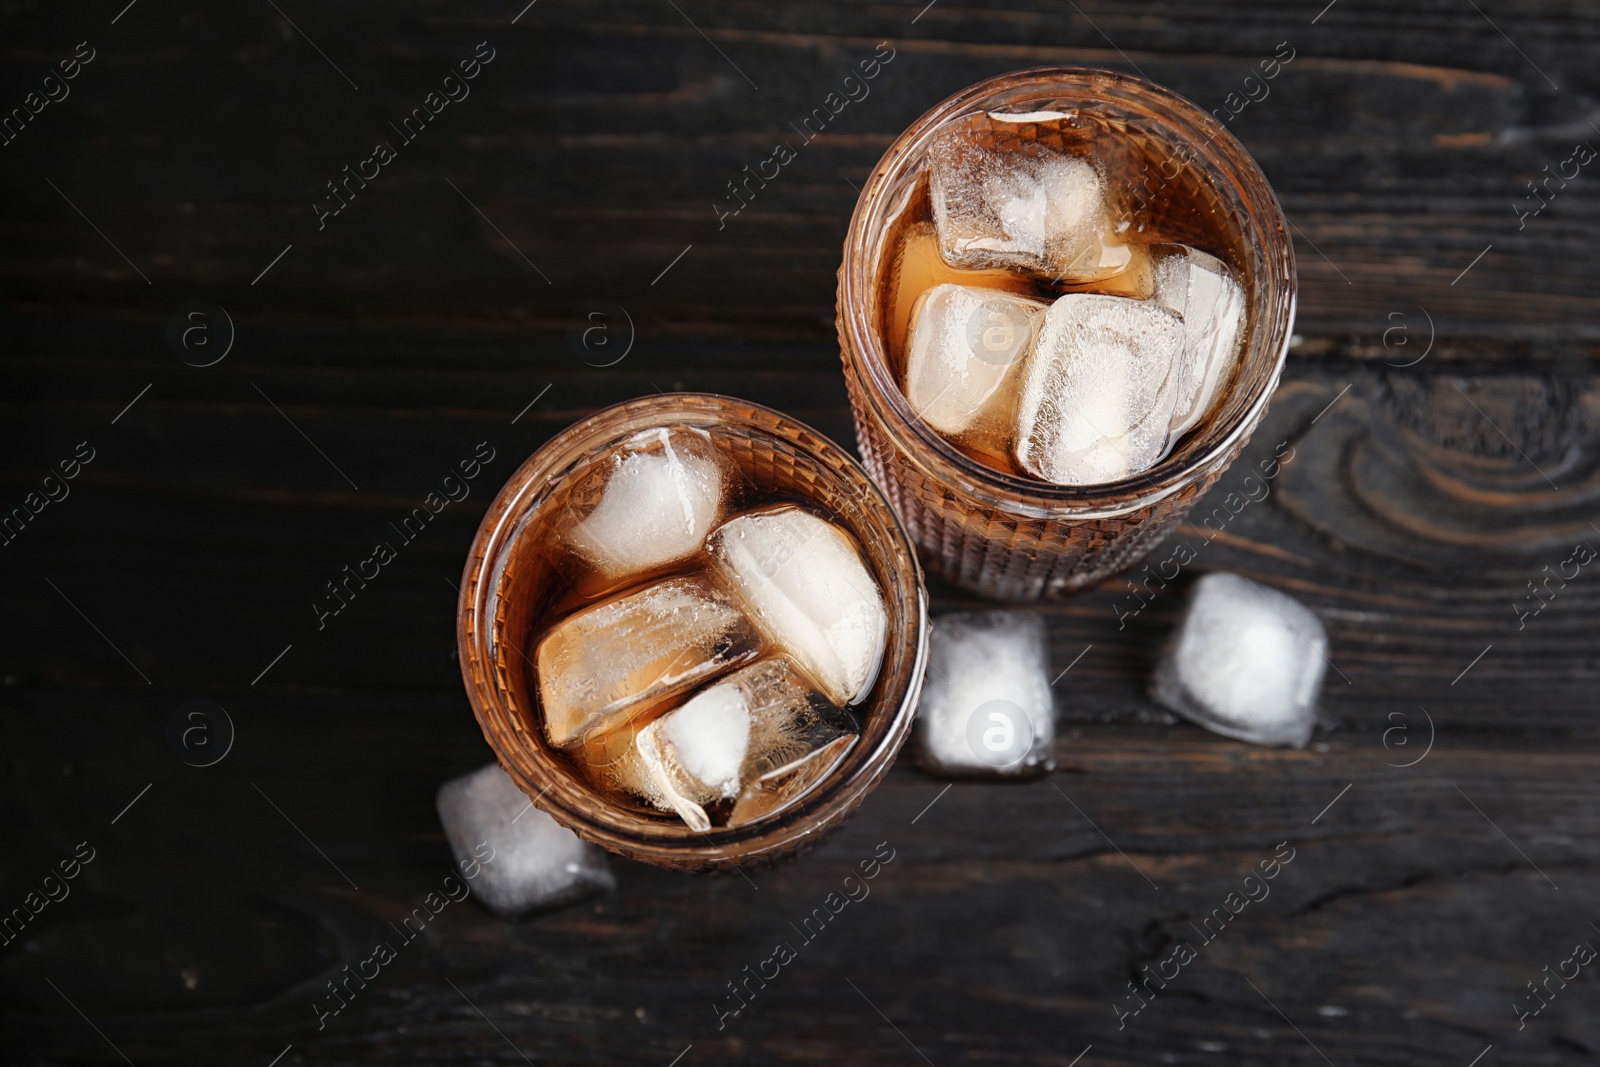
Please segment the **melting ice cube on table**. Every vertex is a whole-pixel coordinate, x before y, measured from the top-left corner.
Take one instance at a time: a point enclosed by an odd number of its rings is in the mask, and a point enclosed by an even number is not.
[[[1318,693],[1327,663],[1328,640],[1322,623],[1314,613],[1289,595],[1234,574],[1210,573],[1196,583],[1176,629],[1163,651],[1150,688],[1156,701],[1216,733],[1250,742],[1302,747],[1312,735]]]
[[[613,728],[647,709],[756,657],[762,648],[760,635],[730,598],[701,576],[663,580],[627,596],[593,605],[561,620],[537,642],[535,661],[546,735],[552,745],[567,746],[586,734]]]
[[[585,516],[564,535],[571,550],[597,572],[602,581],[612,583],[679,561],[699,551],[707,533],[720,516],[726,492],[727,463],[703,431],[684,427],[646,430],[632,438],[589,476],[595,482],[577,487],[578,497],[599,496]]]
[[[1117,274],[1127,267],[1131,253],[1116,233],[1105,177],[1093,161],[1034,142],[1022,141],[1003,147],[986,147],[973,139],[970,129],[960,126],[937,138],[930,150],[932,208],[942,254],[950,265],[970,269],[1009,267],[1045,275],[1066,284],[1094,282]]]
[[[911,329],[906,374],[906,396],[915,411],[936,430],[959,443],[1004,461],[1008,454],[1025,362],[1048,302],[1001,291],[941,283],[920,299]]]
[[[1159,304],[1113,296],[1074,293],[1057,299],[1046,314],[1029,366],[1019,409],[1015,446],[1018,465],[1038,478],[1059,484],[1080,485],[1112,481],[1146,469],[1165,454],[1177,388],[1171,370],[1183,351],[1183,321],[1177,314]]]
[[[859,733],[851,713],[830,705],[784,656],[761,660],[700,691],[683,704],[639,728],[631,724],[617,733],[634,737],[631,753],[619,742],[613,750],[609,780],[663,809],[676,811],[693,830],[705,831],[716,821],[739,826],[794,802],[822,780],[853,745]]]
[[[1183,319],[1184,345],[1178,364],[1177,390],[1168,442],[1175,441],[1200,421],[1236,363],[1244,331],[1246,316],[1245,293],[1225,263],[1208,254],[1180,245],[1150,245],[1153,281],[1152,299],[1178,313]]]
[[[850,533],[799,507],[785,506],[736,516],[717,529],[708,540],[712,566],[722,586],[742,605],[771,642],[798,663],[828,700],[842,707],[863,697],[875,679],[885,646],[888,617],[882,596]]]
[[[1048,665],[1048,645],[1043,619],[1033,612],[988,611],[938,616],[933,622],[928,668],[915,722],[915,752],[918,765],[937,776],[1024,776],[1042,773],[1053,768],[1053,704]]]
[[[440,786],[435,804],[450,847],[465,872],[476,868],[477,873],[465,883],[495,913],[507,917],[580,899],[616,888],[603,851],[585,842],[537,808],[497,764],[492,763]]]

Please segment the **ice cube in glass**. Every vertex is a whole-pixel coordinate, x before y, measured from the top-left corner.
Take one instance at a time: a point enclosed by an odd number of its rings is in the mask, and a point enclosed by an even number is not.
[[[859,546],[848,532],[811,512],[795,506],[779,506],[738,515],[714,531],[708,542],[713,571],[724,588],[749,614],[774,647],[792,657],[830,701],[843,707],[867,695],[884,654],[887,614],[880,590],[863,561]]]
[[[576,523],[563,535],[568,548],[596,575],[598,585],[615,585],[682,560],[701,550],[706,535],[720,516],[727,492],[727,462],[703,430],[685,427],[651,429],[635,435],[599,463],[573,491]]]
[[[1023,388],[1015,441],[1017,464],[1034,476],[1056,484],[1085,485],[1117,480],[1148,468],[1165,453],[1176,390],[1171,372],[1183,346],[1182,321],[1176,313],[1155,303],[1105,295],[1073,293],[1057,298],[1045,315]]]
[[[936,430],[961,445],[1005,462],[1009,452],[1024,368],[1048,302],[995,290],[943,283],[926,293],[919,302],[911,330],[906,373],[906,395],[914,410]]]
[[[546,737],[553,745],[568,746],[589,732],[608,730],[648,709],[757,657],[762,647],[761,637],[743,611],[723,592],[700,575],[666,579],[631,594],[587,607],[559,621],[536,644],[535,661]]]
[[[1064,284],[1089,283],[1120,273],[1130,262],[1129,248],[1115,231],[1117,224],[1104,173],[1095,160],[1031,140],[1013,139],[1005,127],[1017,118],[994,112],[986,120],[1002,127],[998,142],[973,136],[973,128],[958,125],[939,135],[929,150],[931,207],[943,257],[950,265],[967,269],[1013,268],[1047,276]]]
[[[1196,425],[1209,409],[1221,385],[1227,381],[1238,358],[1246,326],[1246,294],[1225,263],[1209,254],[1181,245],[1151,245],[1153,286],[1150,298],[1178,313],[1183,319],[1183,352],[1177,363],[1177,390],[1168,441],[1174,441]]]
[[[915,307],[924,294],[941,284],[951,284],[1027,294],[1034,288],[1033,280],[1010,269],[965,270],[949,265],[941,255],[936,230],[930,221],[922,221],[909,225],[891,265],[887,285],[889,300],[886,328],[894,358],[903,366],[907,352],[907,341]]]
[[[829,703],[785,656],[771,656],[733,673],[642,727],[629,723],[614,736],[633,736],[632,752],[619,740],[610,749],[607,778],[657,807],[677,812],[691,828],[703,831],[714,825],[738,825],[771,814],[804,796],[824,778],[853,745],[860,732],[852,714]]]

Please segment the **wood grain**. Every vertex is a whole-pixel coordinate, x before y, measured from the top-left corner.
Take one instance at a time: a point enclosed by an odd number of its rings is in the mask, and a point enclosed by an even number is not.
[[[1526,221],[1527,184],[1599,136],[1596,12],[1563,3],[1059,4],[436,3],[183,7],[146,0],[133,5],[0,9],[0,101],[12,107],[83,39],[98,55],[0,154],[5,240],[0,241],[0,514],[86,441],[97,457],[9,543],[0,645],[0,908],[14,907],[82,840],[99,850],[71,891],[0,952],[0,1061],[21,1064],[273,1063],[422,1062],[677,1063],[1440,1064],[1580,1064],[1600,1050],[1596,981],[1585,973],[1520,1030],[1512,1000],[1595,932],[1600,591],[1593,568],[1530,593],[1583,542],[1600,545],[1599,192],[1588,166]],[[1294,225],[1301,278],[1298,336],[1274,406],[1246,452],[1151,563],[1186,541],[1196,560],[1160,589],[1135,570],[1046,611],[1061,719],[1056,775],[1030,784],[941,784],[900,761],[851,824],[802,861],[743,878],[692,878],[618,861],[616,894],[512,925],[455,905],[321,1032],[311,1001],[447,873],[450,858],[431,805],[437,784],[488,760],[454,664],[454,584],[483,507],[517,462],[573,419],[651,390],[715,390],[777,406],[841,441],[853,440],[833,337],[834,274],[857,187],[895,133],[953,89],[1022,65],[1084,63],[1137,71],[1218,109],[1285,40],[1296,57],[1229,126],[1261,163]],[[1145,697],[1145,678],[1195,576],[1238,570],[1316,608],[1332,638],[1318,736],[1301,752],[1252,749],[1176,721]],[[498,458],[348,609],[318,629],[312,601],[483,440]],[[482,40],[497,58],[322,231],[311,204]],[[746,1010],[719,1029],[718,999],[881,841],[897,858]],[[200,696],[223,704],[239,728],[234,750],[214,768],[185,767],[163,738],[174,708]],[[174,310],[195,299],[226,307],[237,333],[228,358],[204,370],[180,362],[164,336]],[[568,333],[579,305],[601,299],[626,310],[633,345],[614,367],[587,366]],[[807,143],[791,128],[884,41],[895,50],[868,94]],[[1282,841],[1296,858],[1213,942],[1193,930]],[[726,186],[782,142],[799,146],[796,162],[719,228]],[[1198,958],[1122,1029],[1127,984],[1188,940]],[[936,611],[979,606],[963,593],[935,586]]]

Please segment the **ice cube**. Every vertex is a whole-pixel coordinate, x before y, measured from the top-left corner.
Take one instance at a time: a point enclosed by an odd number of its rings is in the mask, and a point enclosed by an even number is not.
[[[737,826],[775,812],[804,796],[836,766],[858,739],[859,729],[852,714],[829,703],[785,656],[764,658],[703,689],[685,703],[646,724],[639,718],[604,734],[589,734],[579,751],[586,770],[598,784],[627,792],[660,809],[678,812],[689,826],[702,831],[719,822]]]
[[[588,733],[612,729],[647,709],[755,658],[761,649],[760,635],[732,600],[702,577],[681,577],[661,581],[629,595],[580,610],[557,623],[537,643],[535,659],[546,736],[552,745],[567,746]]]
[[[610,752],[609,780],[660,808],[677,812],[691,828],[704,832],[714,823],[739,825],[767,815],[801,798],[821,781],[853,746],[859,732],[851,713],[830,704],[785,656],[774,656],[748,666],[705,689],[679,707],[636,730],[631,752],[618,740]],[[632,724],[613,736],[635,732]]]
[[[652,780],[639,756],[637,745],[638,734],[649,724],[646,716],[641,715],[609,730],[597,731],[584,735],[579,743],[570,749],[591,781],[603,789],[619,791],[644,800],[661,810],[671,810],[671,806]]]
[[[1026,357],[1031,350],[1047,302],[989,289],[942,283],[926,293],[919,303],[911,332],[906,374],[906,395],[914,410],[935,429],[963,446],[1006,462]]]
[[[436,808],[450,846],[464,873],[477,870],[466,885],[495,913],[508,918],[530,911],[568,903],[616,888],[603,850],[584,842],[544,812],[536,808],[498,764],[492,763],[446,783],[437,792]]]
[[[905,367],[907,352],[907,340],[915,306],[924,293],[943,283],[1022,293],[1030,292],[1034,283],[1024,275],[1005,269],[981,270],[962,270],[948,265],[941,256],[935,229],[931,222],[918,222],[907,228],[890,270],[888,285],[891,303],[888,312],[886,341],[896,366]]]
[[[1155,294],[1155,258],[1150,250],[1161,246],[1130,244],[1128,248],[1130,257],[1127,267],[1121,272],[1108,278],[1071,288],[1077,291],[1119,296],[1140,300],[1150,300]]]
[[[1010,267],[1044,274],[1066,284],[1092,282],[1120,273],[1130,263],[1129,247],[1115,234],[1114,212],[1103,173],[1093,161],[1031,141],[1013,141],[997,147],[973,138],[971,129],[959,125],[940,135],[930,149],[930,188],[934,218],[944,258],[953,266],[969,269]]]
[[[1150,687],[1154,700],[1216,733],[1250,742],[1302,747],[1312,734],[1318,693],[1327,663],[1328,640],[1322,623],[1312,611],[1285,593],[1233,574],[1217,572],[1202,577],[1193,588],[1176,630],[1164,648]]]
[[[636,745],[642,767],[657,796],[665,800],[693,830],[704,831],[712,826],[704,807],[719,798],[732,798],[739,791],[741,771],[750,742],[751,724],[749,704],[738,687],[725,683],[707,688],[680,707],[644,726],[637,734]]]
[[[929,664],[915,722],[915,754],[918,765],[930,773],[943,776],[1026,776],[1044,773],[1053,768],[1053,701],[1048,666],[1048,644],[1043,618],[1032,612],[1001,610],[943,615],[933,620]]]
[[[1016,458],[1021,468],[1046,481],[1071,485],[1096,484],[1125,477],[1148,468],[1165,454],[1176,389],[1171,370],[1183,347],[1182,321],[1176,313],[1157,304],[1112,296],[1076,293],[1059,297],[1046,313],[1023,388],[1015,440]]]
[[[864,697],[876,677],[886,642],[887,616],[881,593],[864,563],[853,536],[810,512],[790,505],[738,515],[714,531],[709,539],[712,567],[731,594],[740,601],[772,643],[795,660],[831,702],[843,706]]]
[[[1203,252],[1181,245],[1151,245],[1153,285],[1151,298],[1177,312],[1183,318],[1184,336],[1183,354],[1178,364],[1177,391],[1169,439],[1173,442],[1199,422],[1210,407],[1220,384],[1230,375],[1241,347],[1246,317],[1245,292],[1224,262]]]
[[[739,686],[747,699],[752,721],[751,745],[741,777],[741,790],[729,817],[729,825],[742,825],[781,810],[810,793],[843,759],[859,739],[859,726],[850,711],[834,706],[806,680],[786,657],[778,656],[758,662],[728,678],[728,683]]]
[[[564,536],[571,550],[598,573],[603,582],[613,584],[685,558],[699,551],[706,535],[719,516],[726,493],[727,463],[703,430],[681,427],[651,429],[637,434],[606,459],[573,493],[587,512]],[[590,507],[587,499],[599,497]]]

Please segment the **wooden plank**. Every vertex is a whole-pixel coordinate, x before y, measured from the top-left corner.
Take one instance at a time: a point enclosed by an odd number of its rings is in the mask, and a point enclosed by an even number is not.
[[[1595,983],[1573,979],[1522,1025],[1514,1005],[1591,930],[1597,847],[1595,576],[1568,563],[1578,542],[1599,543],[1595,273],[1600,204],[1587,166],[1526,220],[1530,182],[1594,142],[1596,13],[1572,4],[1185,3],[775,4],[513,2],[493,10],[432,2],[190,11],[13,6],[0,13],[0,52],[12,104],[86,37],[98,56],[4,151],[5,232],[0,248],[0,506],[13,507],[84,440],[97,457],[1,554],[7,640],[0,643],[0,907],[14,907],[82,840],[98,849],[75,888],[0,952],[0,1061],[17,1064],[208,1062],[958,1063],[1579,1064],[1600,1048]],[[1262,164],[1296,229],[1301,317],[1284,383],[1249,449],[1148,565],[1047,607],[1061,726],[1055,776],[1022,785],[942,784],[900,761],[850,824],[802,861],[737,878],[684,877],[617,860],[617,893],[513,925],[457,904],[321,1031],[313,1002],[447,872],[433,790],[488,759],[454,663],[453,586],[479,516],[514,464],[575,418],[653,390],[709,389],[766,402],[851,441],[834,335],[834,277],[857,188],[894,135],[945,94],[1005,69],[1060,62],[1140,70],[1211,109],[1286,41],[1296,58],[1228,125]],[[1172,719],[1143,689],[1193,578],[1219,568],[1275,585],[1317,609],[1333,641],[1318,733],[1305,751],[1257,750]],[[498,457],[349,607],[319,630],[312,602],[482,440]],[[311,203],[483,39],[496,60],[322,231]],[[883,842],[896,858],[737,1018],[728,991]],[[174,708],[201,695],[228,708],[239,738],[217,767],[185,767],[162,736]],[[163,337],[175,308],[199,298],[228,308],[238,340],[216,367],[186,367]],[[568,338],[579,305],[600,299],[626,309],[634,345],[615,367],[587,366]],[[803,145],[792,127],[884,41],[895,57],[821,135]],[[785,139],[801,152],[750,206],[718,227],[725,187]],[[1214,938],[1196,928],[1284,841],[1295,859]],[[1135,1016],[1128,986],[1183,943],[1197,956]],[[988,606],[936,584],[936,611]],[[1155,577],[1180,542],[1195,551],[1175,579]]]
[[[851,981],[933,1061],[1067,1062],[1090,1042],[1104,1062],[1144,1063],[1228,1050],[1237,1058],[1308,1064],[1318,1058],[1249,985],[1267,994],[1333,1061],[1465,1062],[1492,1041],[1504,1062],[1560,1061],[1593,1037],[1593,984],[1572,983],[1521,1037],[1507,1004],[1524,981],[1586,936],[1566,902],[1592,892],[1597,836],[1591,756],[1554,747],[1485,744],[1447,733],[1420,765],[1403,770],[1378,738],[1338,736],[1314,752],[1261,751],[1185,729],[1085,723],[1057,745],[1063,774],[1033,784],[941,786],[900,765],[848,826],[804,861],[739,879],[682,877],[619,861],[617,894],[515,926],[470,906],[453,906],[320,1033],[312,1005],[327,974],[362,954],[449,869],[431,803],[433,783],[477,764],[486,752],[458,697],[365,692],[283,694],[236,689],[223,697],[240,731],[234,752],[212,769],[183,767],[159,741],[170,702],[155,694],[111,715],[90,694],[29,697],[5,726],[8,742],[42,755],[4,791],[15,871],[43,870],[85,837],[99,850],[73,895],[43,914],[29,950],[0,956],[8,1062],[105,1060],[106,1049],[42,979],[54,980],[135,1063],[205,1054],[265,1061],[290,1042],[305,1055],[366,1063],[388,1058],[515,1057],[460,992],[533,1062],[669,1060],[691,1042],[700,1060],[857,1058],[886,1064],[916,1057],[850,985]],[[864,899],[815,932],[796,963],[718,1030],[727,984],[757,962],[883,841],[895,854]],[[1181,940],[1199,957],[1121,1031],[1113,1004],[1143,964],[1167,958]],[[1292,859],[1236,919],[1193,930],[1285,841]],[[154,787],[114,828],[106,822],[148,781]],[[267,806],[263,792],[315,845]]]
[[[35,572],[1,594],[15,613],[43,601],[49,618],[83,638],[63,646],[54,627],[17,635],[6,670],[42,683],[136,681],[132,668],[43,583],[53,579],[149,678],[226,685],[252,677],[288,643],[297,649],[272,678],[275,685],[399,684],[453,689],[452,606],[464,551],[493,491],[530,450],[590,406],[559,405],[571,375],[515,426],[509,420],[541,387],[524,371],[452,375],[452,407],[437,409],[438,374],[306,369],[262,375],[282,414],[251,393],[244,369],[202,394],[169,402],[155,389],[115,428],[63,431],[105,422],[99,402],[17,412],[19,438],[37,442],[0,484],[19,500],[79,431],[94,438],[103,455],[11,547]],[[1210,569],[1238,570],[1287,589],[1323,612],[1334,643],[1324,702],[1332,725],[1372,728],[1375,690],[1384,712],[1426,706],[1442,688],[1461,723],[1540,736],[1593,737],[1591,632],[1600,602],[1584,568],[1568,563],[1577,543],[1600,543],[1592,526],[1594,378],[1517,373],[1462,377],[1421,366],[1403,371],[1297,365],[1249,449],[1182,529],[1140,567],[1086,595],[1047,608],[1060,663],[1095,645],[1077,671],[1107,686],[1085,715],[1150,714],[1142,682],[1193,577]],[[719,390],[775,404],[848,443],[853,432],[826,352],[812,352],[791,372],[688,370],[666,385]],[[394,528],[458,461],[487,439],[497,460],[415,541],[404,542]],[[380,539],[401,546],[402,558],[320,630],[313,603]],[[595,406],[650,391],[645,371],[590,380],[578,394]],[[975,599],[945,590],[941,606],[978,607]],[[1539,679],[1539,701],[1518,698],[1531,677]],[[1263,478],[1277,454],[1288,460],[1274,479]],[[360,652],[376,646],[393,652],[370,660]]]
[[[31,161],[5,178],[10,200],[25,212],[0,268],[24,293],[74,293],[79,301],[126,303],[135,274],[37,174],[63,175],[61,188],[152,276],[163,312],[199,291],[245,315],[287,305],[328,313],[355,302],[375,313],[513,321],[528,312],[564,318],[576,301],[607,293],[645,321],[694,321],[742,329],[754,322],[817,340],[830,334],[834,272],[855,189],[892,135],[943,94],[998,71],[1042,62],[1133,66],[1210,108],[1225,108],[1255,64],[1287,38],[1296,55],[1264,97],[1229,122],[1272,179],[1298,232],[1306,333],[1378,340],[1396,312],[1432,315],[1447,355],[1486,337],[1520,340],[1541,356],[1577,349],[1588,359],[1597,336],[1590,270],[1600,209],[1587,175],[1550,186],[1550,206],[1528,219],[1529,181],[1570,160],[1575,144],[1597,136],[1584,117],[1590,18],[1525,9],[1503,18],[1516,47],[1471,9],[1404,18],[1344,1],[1317,24],[1248,4],[1204,15],[1166,8],[1135,18],[1095,4],[1068,19],[1042,7],[995,16],[936,4],[913,28],[905,9],[829,10],[826,33],[747,5],[706,20],[705,38],[675,12],[641,4],[597,22],[591,9],[548,3],[511,28],[431,10],[427,40],[403,39],[403,25],[369,27],[357,13],[330,13],[320,33],[369,84],[356,94],[292,32],[268,45],[265,25],[198,18],[178,45],[136,21],[85,74],[74,97],[11,146]],[[320,233],[310,206],[324,188],[482,36],[504,43],[473,91]],[[755,163],[884,39],[896,52],[866,99],[848,107],[746,211],[720,228],[712,205]],[[166,98],[137,79],[176,47],[202,52],[208,77],[276,86],[258,102]],[[780,72],[755,91],[711,45],[756,69]],[[103,159],[125,161],[113,190],[87,177]],[[450,248],[453,286],[444,288],[431,249]],[[288,242],[296,247],[258,287],[248,284]],[[696,247],[660,286],[648,283],[688,245]],[[119,105],[141,119],[118,122]]]

